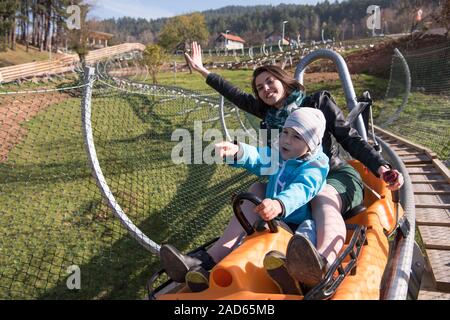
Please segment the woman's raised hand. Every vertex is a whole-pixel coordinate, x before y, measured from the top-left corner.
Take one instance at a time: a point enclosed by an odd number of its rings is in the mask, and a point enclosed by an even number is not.
[[[203,66],[202,57],[202,53],[201,46],[194,41],[191,46],[191,57],[189,54],[185,53],[185,57],[186,61],[191,68],[197,71],[203,75],[205,78],[210,72]]]

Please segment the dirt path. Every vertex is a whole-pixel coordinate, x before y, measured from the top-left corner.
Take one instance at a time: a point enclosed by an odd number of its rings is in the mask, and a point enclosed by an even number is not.
[[[406,36],[377,44],[372,48],[368,48],[364,50],[360,50],[344,57],[350,73],[353,74],[367,73],[372,74],[384,74],[390,70],[391,63],[395,47],[403,53],[413,49],[432,47],[445,43],[449,43],[449,39],[445,38],[444,36],[432,34],[419,34],[412,36]],[[330,62],[313,65],[306,71],[315,73],[320,71],[325,72],[332,72],[336,71],[334,64]]]
[[[304,77],[305,83],[319,83],[333,81],[339,80],[339,76],[337,72],[319,72],[317,73],[305,73]]]
[[[22,124],[26,121],[30,120],[40,112],[44,110],[51,105],[61,102],[69,98],[69,95],[65,93],[54,92],[50,93],[36,94],[18,94],[2,96],[0,94],[0,163],[4,162],[7,160],[9,152],[13,149],[14,146],[23,141],[27,133],[27,129]]]

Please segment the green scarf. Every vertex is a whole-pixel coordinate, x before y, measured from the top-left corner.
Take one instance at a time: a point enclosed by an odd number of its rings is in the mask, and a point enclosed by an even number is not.
[[[268,129],[282,129],[287,118],[292,112],[298,109],[301,105],[305,96],[303,92],[299,90],[295,90],[289,95],[281,108],[277,108],[273,107],[269,108],[264,120]]]

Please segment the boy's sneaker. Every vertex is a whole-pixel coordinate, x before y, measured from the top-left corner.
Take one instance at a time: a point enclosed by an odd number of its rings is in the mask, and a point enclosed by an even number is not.
[[[185,279],[185,281],[187,285],[192,292],[200,292],[206,290],[209,286],[209,272],[204,269],[204,268],[200,266],[196,266],[191,268],[190,269],[187,273]]]
[[[279,288],[282,294],[291,294],[302,295],[302,291],[298,282],[290,275],[286,266],[286,259],[285,255],[278,251],[274,250],[267,253],[263,260],[264,267],[268,274]]]
[[[313,244],[304,236],[296,233],[291,239],[288,245],[286,257],[287,262],[286,264],[290,274],[298,281],[310,288],[315,286],[323,279],[325,274],[329,267],[326,258],[321,255]]]
[[[184,282],[187,272],[193,267],[197,266],[201,266],[208,270],[209,270],[216,264],[212,258],[205,250],[201,250],[189,255],[183,254],[173,246],[168,244],[164,244],[166,245],[162,245],[159,253],[160,255],[161,263],[163,267],[171,279],[175,281],[180,283]]]

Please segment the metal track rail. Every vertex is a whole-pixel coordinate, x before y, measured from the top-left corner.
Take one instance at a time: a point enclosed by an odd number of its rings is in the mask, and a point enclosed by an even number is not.
[[[415,207],[415,221],[422,243],[420,244],[425,255],[426,264],[418,299],[450,299],[450,243],[450,171],[437,157],[435,153],[424,147],[381,129],[375,126],[376,133],[402,161],[410,177]]]

